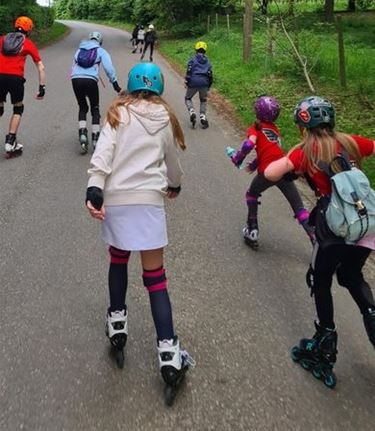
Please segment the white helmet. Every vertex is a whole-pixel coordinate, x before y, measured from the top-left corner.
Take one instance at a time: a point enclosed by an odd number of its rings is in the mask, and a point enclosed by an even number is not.
[[[150,24],[148,28],[151,30],[155,30],[153,29],[155,28],[153,24]]]
[[[92,32],[90,32],[89,37],[90,40],[96,40],[101,46],[103,42],[103,36],[100,32],[94,31]]]

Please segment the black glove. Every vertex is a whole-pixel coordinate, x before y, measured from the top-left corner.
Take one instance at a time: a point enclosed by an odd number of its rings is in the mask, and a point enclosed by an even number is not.
[[[117,81],[115,81],[112,83],[114,90],[118,93],[120,93],[122,90]]]
[[[45,95],[45,87],[47,86],[43,85],[39,85],[39,91],[36,97],[39,98],[43,98]]]
[[[103,192],[100,188],[93,186],[87,188],[86,197],[86,205],[88,201],[90,201],[94,208],[98,210],[98,212],[101,208],[103,204],[104,199],[103,198]]]
[[[181,186],[175,187],[168,186],[167,191],[169,192],[173,192],[179,194],[181,190]]]

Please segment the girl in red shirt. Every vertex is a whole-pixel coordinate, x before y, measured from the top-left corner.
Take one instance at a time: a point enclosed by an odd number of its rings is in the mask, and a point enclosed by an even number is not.
[[[281,178],[277,181],[271,181],[265,178],[264,171],[270,163],[284,157],[284,153],[281,147],[281,142],[280,133],[277,127],[274,123],[278,117],[280,112],[280,108],[279,104],[275,98],[267,96],[261,96],[255,103],[254,108],[257,120],[247,131],[247,138],[243,143],[241,149],[231,155],[232,162],[239,168],[247,155],[255,148],[258,157],[247,165],[248,173],[257,170],[257,174],[253,180],[246,194],[246,199],[248,210],[247,226],[243,230],[243,234],[246,244],[254,249],[258,249],[258,234],[259,230],[258,225],[257,214],[260,196],[264,191],[273,186],[277,186],[284,195],[288,201],[293,210],[295,217],[303,227],[307,233],[311,241],[314,242],[314,230],[308,223],[309,213],[304,207],[300,196],[296,187],[293,182],[285,178]]]
[[[338,238],[329,229],[324,218],[325,203],[329,201],[331,193],[330,178],[318,167],[319,161],[328,164],[340,171],[333,161],[344,150],[350,157],[351,161],[361,168],[361,158],[375,154],[375,141],[358,136],[352,136],[334,131],[335,112],[331,102],[316,96],[303,99],[295,109],[294,118],[302,133],[302,142],[290,151],[288,155],[270,164],[265,171],[265,178],[275,182],[284,175],[292,171],[298,174],[307,176],[313,188],[320,197],[310,218],[315,227],[317,241],[314,248],[313,259],[306,278],[315,300],[318,319],[315,323],[316,333],[311,339],[302,339],[299,344],[292,349],[292,359],[300,363],[305,369],[312,370],[314,376],[323,380],[327,386],[333,388],[337,382],[332,369],[336,361],[337,347],[337,334],[333,317],[334,312],[331,291],[332,280],[335,273],[339,284],[346,287],[362,313],[366,331],[371,342],[375,346],[375,303],[370,287],[363,277],[362,269],[374,246],[374,240],[366,237],[355,245],[347,245],[342,238]]]

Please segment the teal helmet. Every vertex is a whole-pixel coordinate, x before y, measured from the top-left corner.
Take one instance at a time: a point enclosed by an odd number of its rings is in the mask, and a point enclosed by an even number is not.
[[[335,110],[332,104],[327,100],[320,97],[315,96],[311,96],[304,99],[298,103],[295,109],[294,114],[294,119],[295,123],[304,128],[310,129],[315,127],[322,126],[327,126],[333,129],[335,125]]]
[[[156,65],[152,63],[139,63],[132,68],[129,73],[128,78],[128,83],[127,88],[129,93],[137,91],[149,91],[154,93],[158,95],[162,95],[164,88],[164,80],[163,75],[160,68]]]

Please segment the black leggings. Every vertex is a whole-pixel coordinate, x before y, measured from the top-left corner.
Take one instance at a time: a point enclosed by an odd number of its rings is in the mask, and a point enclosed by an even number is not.
[[[258,173],[253,180],[246,194],[248,209],[248,222],[249,226],[257,223],[258,200],[262,192],[275,185],[283,194],[288,201],[293,210],[294,214],[297,214],[303,207],[303,203],[294,182],[282,179],[277,182],[271,181],[265,178],[263,174]]]
[[[142,57],[144,56],[148,48],[149,46],[150,48],[150,58],[154,57],[153,56],[154,46],[154,42],[147,42],[146,40],[143,50]]]
[[[92,118],[92,124],[100,124],[99,96],[99,90],[97,81],[93,79],[87,78],[73,78],[72,81],[73,88],[79,107],[79,121],[86,121],[87,115],[89,108],[86,98],[90,99],[89,100]]]
[[[313,290],[318,318],[321,325],[327,328],[334,328],[334,313],[331,287],[334,273],[336,272],[338,283],[342,286],[348,289],[352,297],[363,315],[370,308],[374,308],[375,305],[373,295],[370,287],[363,277],[362,269],[372,250],[366,248],[349,245],[333,245],[322,248],[317,244],[314,252],[312,264],[313,272]]]

